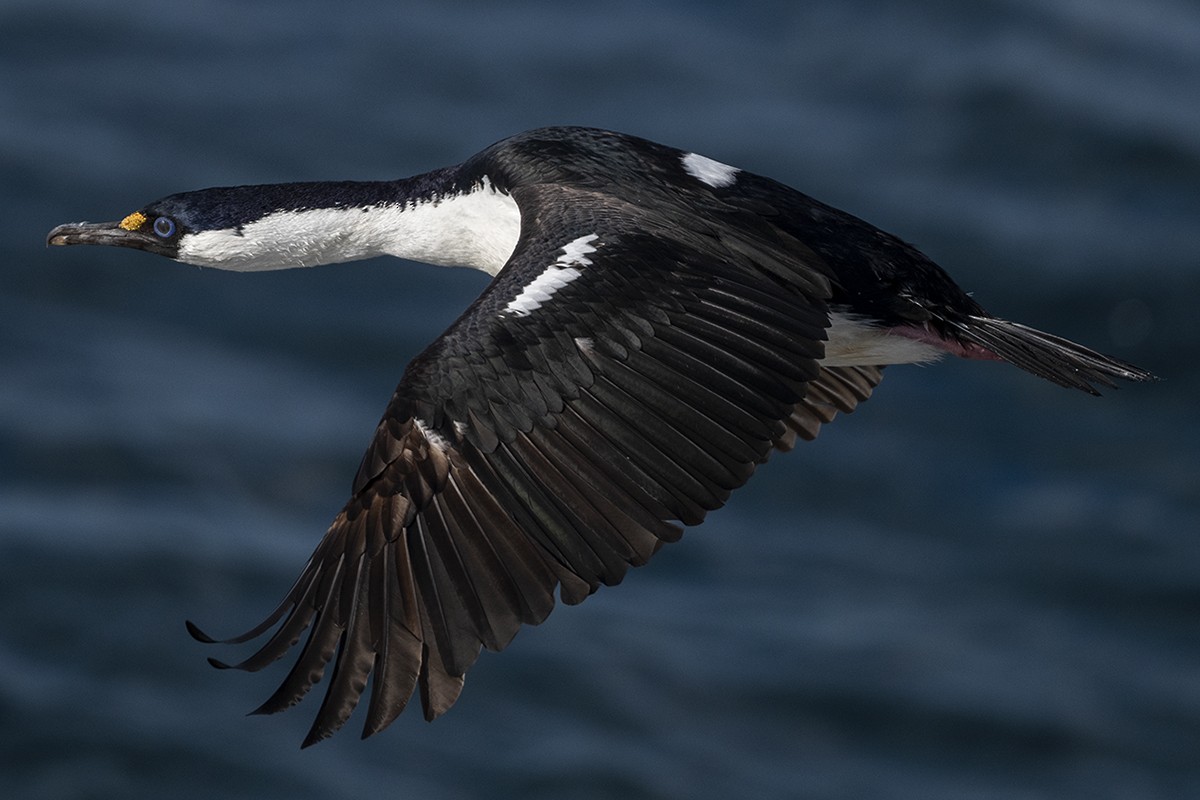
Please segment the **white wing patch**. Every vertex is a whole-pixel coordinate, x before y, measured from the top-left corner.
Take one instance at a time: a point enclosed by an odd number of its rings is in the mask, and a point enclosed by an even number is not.
[[[592,244],[599,236],[594,233],[573,240],[562,248],[562,253],[555,262],[522,289],[521,293],[507,304],[506,311],[519,316],[525,316],[549,301],[553,294],[581,275],[580,267],[591,266],[592,262],[587,256],[597,250]]]
[[[687,153],[680,158],[685,171],[694,178],[714,188],[721,188],[731,186],[736,180],[736,176],[740,169],[714,160],[696,153]]]

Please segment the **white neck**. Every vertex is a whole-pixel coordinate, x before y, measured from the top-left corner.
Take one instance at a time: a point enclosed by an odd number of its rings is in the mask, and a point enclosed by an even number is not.
[[[516,245],[520,227],[520,212],[513,198],[495,188],[486,177],[470,192],[406,203],[274,212],[240,227],[186,234],[181,240],[177,259],[186,263],[235,271],[262,271],[329,264],[387,255],[443,266],[467,266],[495,275],[504,266]]]

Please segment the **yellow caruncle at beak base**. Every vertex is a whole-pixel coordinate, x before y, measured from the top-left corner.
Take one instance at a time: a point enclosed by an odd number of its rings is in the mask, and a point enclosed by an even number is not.
[[[147,217],[140,212],[134,212],[123,219],[119,224],[119,228],[129,231],[134,231],[139,229],[146,221]]]

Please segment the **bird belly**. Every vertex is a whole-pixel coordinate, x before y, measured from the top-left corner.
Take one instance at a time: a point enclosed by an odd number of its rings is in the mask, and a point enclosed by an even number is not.
[[[863,318],[850,314],[834,312],[831,316],[831,324],[827,331],[828,339],[825,345],[825,355],[821,363],[826,366],[880,366],[892,364],[933,362],[945,354],[946,350],[926,341],[896,333],[894,329],[874,324]]]

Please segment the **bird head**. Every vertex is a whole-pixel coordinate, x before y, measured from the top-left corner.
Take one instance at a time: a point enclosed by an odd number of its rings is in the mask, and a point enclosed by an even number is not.
[[[87,244],[132,247],[172,258],[178,258],[180,240],[184,233],[179,224],[174,218],[166,215],[151,215],[149,208],[131,213],[119,222],[94,223],[86,222],[59,225],[48,234],[47,245],[68,245]]]
[[[238,271],[261,271],[348,261],[378,254],[385,235],[380,214],[362,213],[380,208],[376,199],[367,197],[357,184],[298,183],[290,184],[211,188],[172,195],[151,203],[113,223],[72,223],[58,226],[48,233],[48,245],[108,245],[139,249],[193,265]]]

